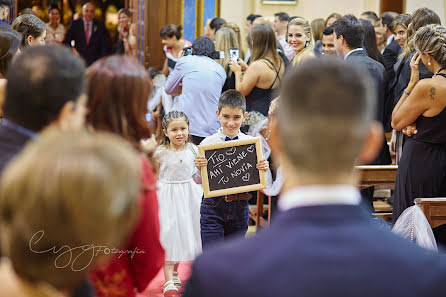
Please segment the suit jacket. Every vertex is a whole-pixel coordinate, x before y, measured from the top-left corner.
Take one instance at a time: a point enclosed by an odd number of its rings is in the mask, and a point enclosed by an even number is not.
[[[373,80],[376,89],[377,99],[377,111],[375,119],[383,124],[383,127],[386,127],[389,120],[388,109],[388,96],[387,89],[388,81],[385,69],[383,65],[368,56],[365,50],[362,50],[351,53],[346,59],[347,62],[357,64],[367,69]],[[371,164],[374,165],[386,165],[391,164],[391,159],[389,149],[383,133],[383,139],[384,139],[382,148],[378,156]]]
[[[394,66],[398,59],[398,55],[400,54],[401,50],[401,48],[394,38],[393,38],[391,43],[386,47],[383,53],[384,60],[385,62],[385,66],[387,74],[389,81],[392,81],[394,77],[395,73],[394,72]]]
[[[84,23],[83,19],[79,19],[72,22],[68,29],[63,43],[69,46],[72,46],[72,41],[74,41],[74,47],[78,52],[82,58],[86,61],[87,65],[90,65],[97,60],[107,54],[106,39],[106,35],[107,33],[103,24],[103,23],[93,20],[92,32],[90,38],[88,46],[86,41]]]
[[[25,145],[30,139],[30,137],[19,132],[7,126],[0,124],[0,173],[2,172],[10,160],[22,150]]]
[[[252,237],[241,241],[235,241],[205,253],[197,258],[192,269],[192,274],[187,284],[183,297],[252,297],[289,297],[294,296],[307,297],[374,297],[378,296],[407,297],[427,296],[434,297],[446,295],[446,265],[444,256],[425,250],[385,229],[378,227],[359,206],[347,205],[326,205],[322,206],[299,207],[278,214],[275,221],[266,229]]]

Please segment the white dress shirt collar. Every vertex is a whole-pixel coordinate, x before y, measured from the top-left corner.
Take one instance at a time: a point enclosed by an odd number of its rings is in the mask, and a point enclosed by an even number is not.
[[[237,133],[234,137],[230,137],[228,136],[223,133],[223,128],[220,127],[217,133],[218,133],[219,138],[223,141],[225,141],[226,137],[228,137],[232,139],[235,139],[233,138],[238,137],[239,140],[240,138],[240,133],[241,133],[239,129]]]
[[[284,211],[298,207],[314,206],[340,204],[345,205],[359,205],[361,198],[359,191],[354,186],[348,185],[308,185],[306,186],[296,187],[282,194],[279,199],[278,204],[279,208]]]
[[[390,35],[387,39],[387,43],[386,44],[387,46],[390,45],[390,44],[392,41],[394,37],[394,34]]]
[[[357,48],[352,50],[348,53],[346,53],[348,54],[344,56],[344,60],[346,60],[347,57],[354,52],[361,51],[364,49],[362,48]]]

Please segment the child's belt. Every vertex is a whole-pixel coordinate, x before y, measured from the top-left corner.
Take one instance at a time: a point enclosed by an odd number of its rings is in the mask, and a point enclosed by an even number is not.
[[[224,198],[226,202],[230,202],[242,200],[248,200],[252,198],[252,195],[248,193],[241,193],[239,194],[235,194],[227,195],[223,196],[226,198]]]

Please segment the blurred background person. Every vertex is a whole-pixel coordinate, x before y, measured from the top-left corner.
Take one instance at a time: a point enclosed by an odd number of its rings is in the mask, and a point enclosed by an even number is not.
[[[322,54],[325,55],[337,55],[336,50],[334,43],[334,38],[335,38],[333,29],[330,27],[326,27],[322,32],[322,38],[321,42],[322,46]]]
[[[321,18],[316,18],[318,19],[314,19],[311,23],[311,30],[313,38],[315,43],[314,52],[316,56],[320,56],[322,52],[321,51],[322,43],[321,45],[322,32],[325,27],[325,20]]]
[[[47,27],[44,22],[34,15],[28,14],[23,14],[15,19],[10,27],[22,35],[21,47],[22,49],[28,46],[37,45],[41,45],[45,44],[45,40],[47,32]]]
[[[150,137],[150,131],[145,117],[148,99],[152,86],[152,82],[146,70],[133,58],[121,55],[115,55],[100,60],[91,65],[87,72],[88,86],[88,109],[87,122],[94,131],[103,131],[115,134],[125,139],[139,151],[139,158],[134,161],[140,166],[143,186],[140,188],[139,197],[141,215],[123,246],[126,251],[142,250],[146,252],[122,256],[114,255],[110,262],[99,267],[89,274],[95,287],[98,297],[107,296],[108,292],[125,292],[124,296],[130,297],[142,292],[156,275],[164,263],[164,251],[159,240],[160,232],[155,180],[152,168],[143,153],[142,140]]]
[[[364,29],[364,36],[363,47],[369,57],[385,66],[384,63],[384,59],[376,44],[375,31],[372,25],[369,21],[363,20],[359,20],[361,23]]]
[[[212,19],[209,25],[210,29],[209,34],[209,38],[210,38],[215,41],[215,36],[216,32],[227,22],[222,18],[217,17]]]
[[[394,12],[384,12],[381,16],[381,20],[383,27],[384,36],[386,39],[386,47],[383,52],[383,56],[387,73],[389,80],[392,80],[394,75],[393,67],[398,59],[400,48],[398,44],[394,39],[394,35],[391,24],[397,16],[398,18],[398,13]]]
[[[311,32],[311,28],[307,20],[300,17],[290,20],[287,26],[287,42],[289,43],[295,54],[295,56],[292,62],[294,66],[298,65],[306,59],[313,58],[315,57],[314,50],[314,41]]]
[[[0,26],[11,26],[6,22],[7,20],[9,15],[11,4],[12,6],[12,0],[0,0]]]
[[[255,19],[262,16],[258,14],[251,14],[247,16],[245,25],[245,29],[246,33],[247,33],[251,32],[252,28],[252,24]]]
[[[236,63],[230,60],[230,69],[235,73],[236,83],[236,90],[243,94],[246,98],[247,111],[257,111],[267,116],[269,107],[272,100],[274,92],[279,86],[284,73],[285,67],[284,63],[277,52],[277,41],[273,30],[270,25],[262,24],[254,27],[251,32],[252,42],[252,55],[250,61],[249,68],[244,62],[240,60]]]
[[[61,14],[60,10],[57,5],[54,5],[49,7],[49,18],[50,22],[46,24],[47,28],[46,42],[48,43],[53,42],[62,43],[65,36],[65,31],[66,33],[65,27],[60,22],[61,18]]]
[[[338,13],[335,12],[335,13],[330,14],[327,18],[325,23],[325,27],[330,27],[332,23],[336,21],[338,19],[342,17],[342,15]]]
[[[132,24],[131,21],[132,13],[127,8],[123,8],[118,11],[118,28],[117,26],[118,36],[117,49],[116,54],[125,54],[136,58],[136,33],[134,32],[136,24]]]
[[[229,22],[225,24],[224,23],[223,27],[229,28],[233,30],[236,35],[237,39],[239,54],[239,58],[243,60],[245,56],[243,47],[242,46],[242,40],[241,36],[240,27],[236,24],[232,22]]]
[[[166,76],[171,72],[172,72],[179,58],[179,54],[182,52],[185,47],[191,47],[192,45],[190,42],[182,38],[182,26],[180,25],[167,24],[161,29],[160,34],[164,46],[163,49],[166,58],[161,72]]]
[[[218,101],[220,97],[222,88],[226,80],[226,73],[223,67],[214,60],[216,57],[215,44],[210,38],[202,36],[194,40],[192,45],[191,54],[180,58],[176,64],[174,69],[168,77],[165,86],[165,90],[168,95],[177,92],[182,83],[182,93],[178,97],[178,111],[184,112],[190,121],[190,134],[193,143],[197,145],[206,137],[216,133],[220,127],[220,123],[214,112],[218,109]]]
[[[287,13],[283,12],[279,12],[274,15],[274,28],[278,42],[278,43],[283,51],[283,52],[289,61],[291,61],[294,57],[294,52],[289,45],[286,40],[287,23],[288,23],[289,16]]]
[[[239,46],[235,32],[229,28],[224,27],[217,31],[215,43],[216,50],[224,52],[223,58],[218,59],[217,62],[225,69],[227,77],[224,84],[222,89],[222,93],[227,90],[236,88],[235,79],[235,75],[229,67],[230,57],[230,49],[238,49]]]
[[[0,277],[2,284],[1,296],[75,296],[76,289],[85,278],[88,271],[105,262],[110,258],[100,247],[111,249],[120,247],[131,231],[139,215],[138,191],[141,187],[141,175],[139,170],[137,153],[130,145],[120,138],[110,135],[73,132],[58,133],[54,132],[44,135],[24,149],[5,170],[1,180],[0,201],[0,219],[3,249],[6,257],[0,259]],[[90,246],[90,250],[81,247]]]
[[[20,52],[21,35],[17,32],[6,26],[0,26],[0,79],[6,79],[10,65],[14,56],[15,55]]]

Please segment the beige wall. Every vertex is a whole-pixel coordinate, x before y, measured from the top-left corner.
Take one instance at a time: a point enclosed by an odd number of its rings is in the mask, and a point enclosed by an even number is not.
[[[240,26],[244,26],[246,17],[251,13],[254,13],[272,17],[275,13],[283,11],[288,13],[291,16],[301,16],[306,18],[310,21],[316,18],[325,18],[333,12],[337,12],[341,14],[351,14],[358,15],[365,10],[379,11],[379,0],[339,0],[335,1],[319,0],[298,0],[296,5],[276,5],[262,4],[263,0],[221,0],[221,17],[229,21],[235,22]]]

